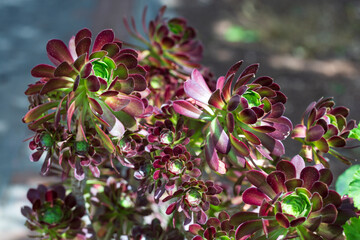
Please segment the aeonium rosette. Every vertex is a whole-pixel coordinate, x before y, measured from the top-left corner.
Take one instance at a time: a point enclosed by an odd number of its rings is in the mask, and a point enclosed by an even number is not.
[[[70,194],[66,195],[64,186],[59,186],[49,189],[43,185],[39,185],[36,189],[29,189],[27,196],[28,200],[32,203],[32,207],[24,206],[21,210],[22,214],[27,218],[26,225],[30,230],[38,232],[40,235],[34,237],[45,239],[73,239],[77,237],[76,239],[86,239],[83,230],[85,224],[81,219],[85,213],[85,209],[82,207],[77,205],[77,202],[74,196]]]
[[[316,102],[312,102],[307,108],[302,118],[301,124],[295,126],[292,132],[292,138],[298,140],[303,144],[301,154],[305,158],[309,161],[315,160],[316,163],[321,163],[326,166],[329,167],[327,160],[323,156],[323,154],[328,153],[332,155],[349,165],[351,164],[349,158],[339,153],[336,149],[347,147],[348,139],[350,133],[356,126],[355,120],[347,120],[349,113],[349,109],[345,107],[341,106],[334,107],[335,103],[331,98],[322,98]]]
[[[108,233],[109,229],[113,229],[113,235],[119,237],[123,235],[134,226],[142,223],[144,216],[150,215],[152,211],[147,206],[148,202],[145,197],[139,197],[126,180],[122,179],[117,179],[110,177],[106,180],[106,184],[104,187],[100,186],[94,186],[91,190],[91,203],[95,206],[93,218],[100,224],[100,228],[98,237],[104,237]]]
[[[209,180],[205,182],[201,180],[197,180],[196,178],[190,178],[189,180],[182,183],[178,188],[178,190],[164,198],[163,203],[176,197],[176,201],[170,204],[167,209],[165,213],[169,215],[173,213],[177,214],[177,211],[183,213],[185,217],[184,226],[192,222],[196,222],[200,224],[205,224],[208,218],[207,214],[205,212],[210,208],[210,204],[216,206],[220,204],[220,201],[217,195],[223,191],[222,187],[212,181]],[[174,216],[173,221],[175,225],[176,219]]]
[[[34,84],[30,84],[25,94],[31,96],[41,96],[43,100],[38,106],[32,106],[23,119],[24,123],[29,123],[29,129],[36,131],[45,122],[52,122],[55,127],[62,126],[66,127],[68,132],[76,135],[76,142],[86,141],[87,134],[85,125],[96,130],[96,135],[110,154],[116,150],[112,140],[117,141],[123,136],[126,129],[137,129],[136,117],[144,116],[151,111],[151,107],[142,97],[146,95],[143,91],[148,87],[145,78],[146,70],[138,64],[136,51],[131,49],[123,49],[120,41],[116,40],[112,30],[104,30],[98,34],[91,49],[91,32],[87,29],[83,29],[70,39],[68,47],[60,40],[54,39],[49,41],[47,45],[48,57],[55,66],[44,64],[38,65],[32,69],[32,75],[41,79]]]
[[[189,227],[189,232],[190,232],[195,235],[197,235],[192,238],[192,240],[205,240],[203,239],[210,240],[220,239],[223,240],[235,240],[235,231],[234,227],[230,222],[230,217],[228,213],[224,211],[223,211],[219,213],[218,217],[213,217],[209,218],[203,226],[200,225],[195,223],[196,224],[191,224]]]
[[[232,163],[245,167],[251,168],[247,162],[248,158],[252,161],[259,158],[272,160],[271,154],[275,156],[280,156],[284,154],[284,147],[281,141],[286,138],[292,129],[292,124],[290,120],[284,116],[286,97],[280,90],[279,84],[274,83],[272,78],[265,76],[257,78],[250,83],[258,68],[258,64],[249,65],[235,80],[235,74],[241,66],[242,60],[232,66],[225,76],[220,77],[217,81],[215,92],[211,92],[200,72],[196,70],[193,71],[190,78],[184,83],[184,87],[185,93],[191,98],[184,100],[174,100],[173,107],[176,112],[185,116],[203,121],[207,121],[206,132],[205,156],[208,163],[211,168],[216,171],[223,174],[226,172],[226,165],[221,159],[221,155],[227,155]]]
[[[125,26],[131,35],[145,44],[147,49],[142,52],[142,62],[150,66],[162,67],[166,67],[169,69],[175,69],[188,67],[192,68],[201,66],[197,63],[202,59],[202,52],[203,48],[201,43],[196,37],[195,29],[187,25],[187,21],[183,18],[174,18],[168,19],[163,16],[166,9],[165,6],[160,9],[158,14],[154,20],[150,21],[148,27],[146,27],[146,7],[143,13],[142,23],[144,32],[147,35],[144,37],[138,32],[134,23],[134,19],[132,17],[132,25],[133,29],[131,29],[126,19],[124,19]]]
[[[298,154],[291,161],[281,160],[276,166],[276,170],[268,174],[255,170],[249,171],[246,176],[249,182],[256,187],[251,187],[244,191],[242,196],[244,203],[260,207],[258,212],[240,212],[233,215],[230,222],[235,226],[238,226],[236,230],[236,239],[247,239],[252,236],[260,238],[256,239],[277,239],[281,236],[288,238],[300,237],[302,239],[344,239],[341,225],[347,220],[347,216],[340,208],[342,200],[339,194],[335,191],[328,188],[331,183],[333,178],[331,171],[320,164],[306,167],[303,159]]]

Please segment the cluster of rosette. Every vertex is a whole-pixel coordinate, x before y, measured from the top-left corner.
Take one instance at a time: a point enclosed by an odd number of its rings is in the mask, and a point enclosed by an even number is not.
[[[203,239],[210,240],[220,239],[223,240],[231,240],[235,239],[235,230],[230,220],[230,217],[228,213],[224,211],[223,211],[219,213],[218,217],[212,217],[207,220],[206,224],[202,226],[198,224],[192,224],[189,226],[189,230],[192,234],[197,235],[191,240],[205,240]]]
[[[129,184],[123,179],[116,179],[109,176],[104,187],[100,186],[94,186],[91,190],[91,201],[94,206],[93,218],[96,219],[99,226],[95,226],[99,238],[114,236],[120,237],[128,232],[128,230],[133,228],[133,226],[141,224],[143,217],[153,213],[147,206],[148,202],[145,197],[139,197]]]
[[[179,229],[173,228],[168,228],[164,230],[161,225],[161,223],[159,219],[156,218],[152,220],[151,224],[143,225],[145,226],[140,226],[140,225],[133,228],[132,232],[133,236],[132,236],[134,240],[148,239],[165,240],[182,240],[184,239],[184,235],[180,233]]]
[[[306,167],[303,158],[297,155],[291,161],[285,160],[280,160],[276,166],[276,170],[268,174],[262,172],[257,170],[250,170],[246,176],[249,182],[256,187],[251,187],[245,190],[242,196],[244,203],[259,207],[258,212],[239,212],[233,215],[230,221],[234,226],[238,226],[235,235],[236,239],[247,239],[250,237],[259,237],[255,239],[277,239],[281,236],[286,238],[317,239],[344,239],[342,234],[343,230],[341,226],[350,217],[340,208],[342,204],[342,199],[338,193],[333,190],[328,190],[333,178],[331,171],[320,164]]]
[[[74,196],[70,194],[66,195],[64,186],[59,186],[49,189],[43,185],[39,185],[36,189],[29,189],[27,196],[33,207],[24,206],[21,210],[22,214],[28,219],[25,224],[30,230],[38,232],[39,235],[33,237],[44,239],[77,239],[85,240],[86,238],[83,229],[85,226],[82,219],[85,213],[85,209],[77,205],[77,202]]]
[[[334,107],[335,103],[331,98],[323,98],[318,101],[310,103],[303,116],[301,124],[295,126],[292,132],[292,137],[303,143],[301,154],[304,158],[311,162],[314,159],[316,163],[322,163],[324,166],[329,167],[328,161],[323,156],[324,153],[329,153],[350,166],[351,163],[349,158],[339,153],[336,149],[347,147],[348,138],[351,130],[355,128],[356,124],[355,120],[347,120],[349,113],[349,109],[345,107],[341,106]],[[306,117],[306,122],[304,121]]]
[[[185,92],[189,98],[184,100],[177,100],[173,101],[173,107],[176,112],[182,115],[207,122],[205,129],[206,134],[205,155],[207,162],[212,169],[222,174],[226,173],[227,169],[226,163],[222,160],[222,156],[227,156],[231,163],[243,167],[252,168],[247,160],[266,159],[273,160],[272,155],[277,157],[284,154],[284,147],[281,141],[289,135],[292,129],[292,124],[290,120],[283,116],[285,109],[284,104],[287,99],[284,94],[280,91],[280,87],[269,77],[263,76],[251,81],[258,69],[258,64],[251,65],[244,69],[242,73],[235,80],[235,75],[243,61],[239,61],[230,68],[226,75],[218,78],[215,92],[211,91],[199,71],[195,70],[192,72],[191,76],[184,84],[184,88]]]
[[[142,50],[139,59],[142,64],[147,66],[148,73],[147,78],[149,83],[149,87],[152,92],[152,98],[154,105],[159,107],[164,103],[176,97],[182,96],[184,92],[182,84],[189,74],[192,68],[201,68],[199,62],[202,57],[202,52],[203,48],[201,43],[196,37],[196,33],[193,27],[188,26],[187,21],[183,18],[174,18],[168,19],[164,17],[165,6],[160,9],[158,14],[155,19],[150,21],[146,27],[146,9],[144,10],[142,22],[143,22],[143,30],[146,36],[145,38],[137,31],[134,19],[131,19],[132,28],[125,18],[124,22],[130,34],[147,46]],[[205,68],[203,73],[206,73]]]
[[[54,139],[53,147],[59,146],[70,137],[75,140],[74,145],[85,141],[88,145],[88,138],[97,137],[110,155],[115,151],[115,144],[123,135],[127,128],[136,128],[136,118],[144,116],[152,112],[152,107],[148,105],[147,100],[143,98],[147,87],[147,83],[145,78],[146,70],[138,64],[138,54],[135,50],[122,48],[122,43],[116,39],[112,30],[104,30],[97,35],[91,47],[91,41],[92,33],[87,29],[83,29],[70,39],[68,46],[60,40],[54,39],[49,41],[47,45],[48,57],[54,65],[40,64],[33,68],[31,72],[33,77],[40,78],[35,84],[30,84],[25,94],[36,99],[37,106],[32,105],[23,119],[30,129],[37,132],[44,132],[43,123],[52,123],[55,129],[65,128],[69,136],[64,139]],[[91,154],[82,154],[88,156],[88,161],[93,161]],[[88,134],[89,129],[95,129],[95,134]],[[80,166],[78,162],[69,164],[72,166]],[[52,153],[61,154],[57,150]],[[52,165],[49,160],[46,165]],[[95,176],[98,170],[93,170]],[[53,131],[50,135],[57,135]]]

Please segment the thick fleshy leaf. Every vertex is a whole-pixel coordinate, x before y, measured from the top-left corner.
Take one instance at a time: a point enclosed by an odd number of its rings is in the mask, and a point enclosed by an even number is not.
[[[337,214],[338,212],[336,208],[333,204],[328,204],[328,205],[321,209],[320,213],[322,217],[322,222],[329,223],[334,223],[337,217]]]
[[[305,141],[313,142],[321,139],[321,138],[324,134],[325,133],[323,128],[321,126],[317,125],[314,126],[307,130],[306,135]]]
[[[127,106],[130,102],[130,100],[128,99],[123,99],[113,96],[115,97],[108,97],[105,99],[105,103],[114,111],[116,112],[120,111]]]
[[[286,187],[288,191],[294,191],[296,188],[304,186],[303,185],[303,180],[299,179],[289,179],[291,180],[287,180],[285,183]]]
[[[281,226],[285,228],[289,228],[290,224],[290,223],[287,217],[282,213],[278,212],[276,215],[276,219],[277,221],[280,225]]]
[[[244,76],[239,77],[236,82],[234,86],[234,91],[238,92],[237,93],[237,94],[242,95],[242,90],[239,90],[243,87],[245,87],[245,84],[249,82],[249,80],[255,76],[253,73],[249,73],[251,74],[248,74]],[[247,90],[247,87],[246,88]]]
[[[283,104],[279,102],[278,102],[274,104],[273,103],[270,115],[267,117],[272,118],[277,118],[281,117],[284,113],[285,112],[285,108],[284,104]]]
[[[243,156],[249,156],[250,152],[248,146],[243,142],[239,140],[230,133],[230,141],[232,146]]]
[[[199,119],[201,114],[203,113],[203,112],[192,104],[187,101],[183,100],[177,100],[173,102],[173,107],[176,112],[182,115],[192,118]]]
[[[285,175],[283,172],[279,171],[274,171],[267,176],[266,180],[267,182],[275,192],[277,194],[281,192],[286,192],[285,179]]]
[[[77,43],[76,48],[76,52],[78,56],[85,55],[85,56],[87,55],[88,57],[89,53],[89,52],[91,44],[91,38],[85,38],[83,39]]]
[[[89,102],[93,110],[95,110],[98,114],[102,115],[103,113],[103,111],[100,105],[95,99],[88,97]]]
[[[319,170],[320,176],[320,181],[323,182],[329,186],[332,183],[333,177],[332,173],[330,169],[324,168],[325,169],[321,169]]]
[[[295,219],[290,222],[290,226],[293,227],[295,227],[305,222],[306,221],[306,217],[300,217],[296,219]]]
[[[313,192],[313,195],[310,200],[312,204],[312,212],[315,212],[321,209],[322,209],[323,205],[322,197],[321,197],[319,193],[315,192],[314,194]]]
[[[251,109],[247,108],[248,109],[244,109],[238,114],[239,120],[247,124],[253,124],[257,122],[257,117],[255,112]]]
[[[221,174],[225,174],[226,172],[225,164],[220,160],[217,153],[213,142],[210,136],[210,134],[208,134],[207,139],[207,143],[205,146],[205,157],[208,164],[210,168],[217,172]]]
[[[97,92],[100,88],[100,83],[97,77],[93,75],[92,75],[87,78],[86,79],[86,86],[89,91],[93,92]]]
[[[50,65],[44,64],[40,64],[36,66],[31,70],[31,75],[34,77],[45,77],[49,78],[54,77],[54,75],[55,67],[54,67]]]
[[[136,68],[138,63],[137,59],[134,55],[127,53],[123,53],[125,54],[121,54],[115,59],[115,63],[118,65],[119,64],[123,64],[125,65],[127,69],[132,69]]]
[[[262,126],[256,126],[251,128],[257,131],[257,132],[266,133],[270,133],[275,131],[276,129],[274,127],[270,126],[265,126],[266,125]]]
[[[141,116],[144,112],[145,108],[143,101],[137,97],[135,96],[131,96],[119,95],[119,96],[121,99],[130,100],[129,104],[128,104],[121,110],[132,116],[137,117]]]
[[[224,79],[225,80],[231,75],[237,72],[241,65],[242,65],[243,61],[241,60],[237,62],[231,66],[227,72],[227,73]]]
[[[191,224],[189,227],[189,232],[195,235],[199,234],[199,232],[205,230],[198,224]]]
[[[333,136],[326,141],[328,142],[330,146],[335,147],[344,147],[346,144],[346,140],[343,138],[339,136]]]
[[[305,164],[304,159],[299,155],[294,156],[291,160],[291,162],[294,166],[296,170],[296,178],[300,178],[300,174],[303,169],[305,168]]]
[[[184,84],[184,90],[187,95],[192,98],[205,104],[208,104],[208,102],[212,94],[203,77],[199,71],[195,69],[194,69],[191,75],[191,78],[187,80]]]
[[[317,235],[316,235],[310,231],[315,231],[316,229],[308,231],[310,230],[307,229],[303,226],[298,226],[296,229],[299,235],[302,239],[307,240],[322,240],[324,239]]]
[[[220,226],[220,220],[214,217],[210,218],[209,218],[206,224],[208,226],[212,226],[216,227]]]
[[[97,125],[95,125],[96,132],[97,132],[99,136],[103,143],[103,146],[111,153],[113,153],[115,150],[115,148],[111,140],[107,134]]]
[[[113,31],[109,29],[105,29],[107,30],[104,30],[98,34],[94,42],[93,50],[91,51],[95,52],[101,50],[104,45],[108,43],[113,42],[115,37]]]
[[[66,62],[63,62],[55,69],[54,74],[55,77],[66,77],[75,78],[77,74],[77,73],[74,69],[70,64]]]
[[[325,183],[318,181],[316,182],[312,185],[312,186],[310,190],[310,192],[314,193],[316,192],[318,193],[323,197],[321,198],[325,198],[328,194],[328,187]]]
[[[67,116],[66,114],[67,121],[68,131],[71,132],[71,123],[73,115],[75,111],[76,101],[73,101],[70,105],[67,111]]]
[[[231,147],[229,138],[225,131],[224,131],[217,118],[215,118],[211,121],[210,126],[210,130],[211,136],[210,140],[213,140],[215,147],[220,153],[226,154],[230,151],[230,147]]]
[[[55,90],[60,89],[66,88],[68,89],[72,87],[74,83],[73,81],[67,79],[61,78],[51,78],[50,80],[46,82],[46,83],[42,88],[40,92],[41,95],[43,95]]]
[[[290,161],[282,160],[281,161],[280,160],[276,166],[276,168],[279,172],[280,171],[285,174],[286,180],[288,180],[296,177],[296,170],[294,166]]]
[[[82,39],[87,38],[91,38],[92,36],[92,34],[90,30],[86,28],[83,29],[80,30],[80,32],[79,30],[75,37],[75,45],[77,45]]]
[[[170,204],[166,210],[166,214],[169,215],[175,211],[173,210],[175,210],[178,203],[177,202],[173,202],[175,203]]]
[[[301,178],[304,182],[303,188],[304,187],[309,190],[310,190],[314,182],[318,181],[320,177],[320,175],[317,169],[311,166],[307,167],[306,167],[301,171],[300,176],[300,180]]]
[[[45,103],[29,110],[23,118],[24,119],[22,119],[24,123],[28,123],[32,121],[37,119],[39,117],[44,113],[49,110],[57,106],[58,106],[59,102],[53,101],[55,102],[51,102]]]
[[[341,207],[340,206],[342,203],[341,197],[337,192],[333,190],[329,190],[329,193],[327,197],[323,199],[324,206],[328,204],[333,204],[337,207]]]
[[[253,144],[258,145],[262,144],[261,143],[260,139],[255,135],[249,131],[247,131],[243,129],[243,131],[242,129],[244,136],[245,134],[246,139]]]
[[[264,193],[268,195],[268,196],[272,198],[276,196],[276,193],[268,183],[266,180],[266,175],[263,173],[257,170],[250,170],[246,175],[246,176],[249,182],[251,183]]]
[[[242,224],[236,229],[235,238],[241,240],[246,239],[255,232],[261,230],[263,226],[262,222],[259,218],[259,220],[251,220],[246,222]]]
[[[240,97],[239,95],[235,95],[231,97],[228,103],[227,108],[228,111],[234,111],[238,106],[240,102]]]
[[[60,40],[57,39],[53,39],[48,42],[46,47],[48,56],[51,62],[52,62],[56,65],[58,65],[61,63],[65,61],[69,63],[69,64],[73,63],[73,59],[65,43]]]
[[[231,89],[231,88],[235,74],[233,74],[231,75],[227,78],[224,86],[223,87],[221,91],[222,95],[222,96],[226,102],[228,102],[232,94]]]
[[[130,95],[134,90],[134,82],[133,78],[128,78],[125,80],[118,79],[117,76],[110,85],[109,88],[111,90],[113,90],[126,94],[126,95]]]
[[[222,98],[221,96],[220,89],[217,89],[210,97],[208,101],[209,104],[221,110],[222,110],[225,105],[225,103]]]
[[[238,212],[231,216],[230,221],[230,223],[234,226],[239,226],[241,224],[250,220],[254,220],[259,219],[259,217],[257,213],[253,212]]]
[[[337,225],[328,224],[324,223],[321,223],[318,228],[317,233],[325,239],[337,239],[334,237],[339,237],[342,239],[343,239],[342,232],[343,234],[343,229],[341,226]]]
[[[315,146],[322,152],[327,153],[329,150],[329,146],[328,141],[324,140],[326,139],[322,137],[322,138],[314,142]]]
[[[134,82],[134,91],[144,91],[147,87],[147,83],[145,77],[139,74],[130,74],[129,77],[133,78]]]
[[[234,116],[231,112],[229,113],[227,113],[226,120],[226,124],[228,131],[228,132],[233,133],[235,125],[235,121]]]

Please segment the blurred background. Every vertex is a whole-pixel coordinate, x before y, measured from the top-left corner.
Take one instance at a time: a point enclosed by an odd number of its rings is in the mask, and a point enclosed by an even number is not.
[[[48,40],[57,38],[67,42],[71,36],[84,27],[91,29],[95,34],[105,28],[113,28],[120,40],[130,41],[122,22],[122,18],[133,16],[139,24],[144,6],[148,6],[148,19],[156,15],[159,8],[164,4],[168,5],[167,16],[184,16],[195,29],[204,45],[204,55],[203,64],[209,66],[216,76],[223,75],[232,64],[241,59],[248,65],[257,62],[261,64],[258,74],[272,76],[288,97],[286,114],[295,124],[299,123],[301,115],[309,103],[323,96],[333,96],[338,105],[344,105],[351,109],[350,117],[359,121],[360,83],[360,2],[353,0],[295,0],[291,1],[281,0],[268,1],[254,0],[79,0],[0,0],[0,173],[0,231],[3,239],[9,240],[26,239],[27,230],[23,225],[25,220],[20,213],[21,206],[28,204],[26,198],[27,189],[45,181],[39,174],[41,163],[30,163],[29,156],[28,143],[22,141],[32,135],[21,121],[28,108],[27,98],[24,94],[28,84],[36,80],[29,75],[31,68],[40,63],[50,63],[47,58],[45,48]],[[287,144],[287,154],[291,156],[299,151],[299,145],[288,139]],[[345,170],[346,166],[334,160],[333,168],[336,176]],[[352,152],[354,157],[360,152]]]

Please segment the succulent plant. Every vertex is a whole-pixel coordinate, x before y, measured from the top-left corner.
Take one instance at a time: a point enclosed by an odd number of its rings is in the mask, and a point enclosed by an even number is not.
[[[257,170],[251,170],[246,175],[249,182],[255,186],[245,190],[242,196],[244,203],[260,207],[259,212],[239,212],[233,215],[230,221],[234,226],[238,226],[236,230],[236,239],[247,239],[251,236],[258,236],[258,239],[276,239],[280,236],[291,238],[299,237],[302,239],[344,239],[342,234],[343,230],[339,221],[338,215],[342,200],[339,194],[335,191],[328,188],[331,183],[333,178],[331,171],[320,164],[306,167],[303,159],[298,154],[291,161],[281,160],[276,166],[276,170],[269,174],[265,174]]]
[[[230,218],[229,214],[224,211],[223,211],[219,213],[218,217],[213,217],[208,219],[205,225],[202,226],[198,224],[193,224],[189,226],[189,232],[190,232],[195,235],[197,235],[192,238],[192,240],[205,240],[203,239],[210,240],[220,239],[223,240],[234,240],[235,238],[235,232],[234,227],[230,222]]]
[[[225,76],[221,77],[217,80],[216,90],[211,92],[200,72],[195,69],[192,73],[190,78],[184,83],[184,87],[185,93],[191,98],[184,100],[175,100],[173,103],[174,110],[182,115],[208,122],[206,126],[206,136],[205,153],[206,159],[209,165],[213,170],[223,174],[226,173],[226,165],[218,154],[226,154],[233,163],[240,166],[251,168],[251,166],[247,163],[247,159],[252,160],[259,158],[272,160],[271,154],[278,157],[284,154],[284,147],[281,141],[287,137],[292,129],[292,124],[290,120],[283,116],[285,109],[284,105],[286,98],[284,94],[280,92],[280,87],[269,77],[260,77],[249,83],[254,76],[258,68],[258,64],[249,65],[234,82],[235,74],[242,64],[241,60],[231,67]]]
[[[109,237],[114,235],[119,237],[124,234],[125,234],[131,230],[133,226],[139,224],[143,221],[143,217],[149,215],[152,211],[147,206],[147,202],[146,198],[139,198],[136,193],[124,179],[116,179],[112,177],[108,177],[105,187],[98,186],[91,189],[91,195],[92,193],[91,201],[96,207],[96,211],[93,216],[95,221],[99,223],[98,237],[103,237],[107,234],[111,234]]]
[[[102,144],[110,154],[116,150],[113,141],[118,141],[123,135],[126,129],[138,127],[135,118],[152,111],[146,99],[142,99],[139,93],[147,88],[147,83],[145,79],[146,70],[138,64],[136,51],[131,49],[123,49],[120,41],[116,40],[112,30],[105,30],[98,34],[91,49],[90,49],[92,33],[87,29],[83,29],[70,39],[68,47],[60,40],[54,39],[49,41],[47,45],[48,57],[55,66],[40,64],[33,68],[31,74],[36,77],[41,79],[34,84],[30,84],[25,94],[34,98],[38,97],[44,101],[38,101],[39,105],[35,106],[31,105],[30,109],[23,119],[24,123],[29,123],[29,129],[36,131],[41,128],[43,123],[53,123],[54,127],[65,127],[71,138],[75,138],[75,146],[89,138],[87,129],[96,129],[95,134],[89,134],[100,140]]]
[[[304,158],[311,162],[314,159],[316,163],[321,163],[326,166],[329,167],[328,161],[323,156],[323,154],[328,153],[332,155],[349,165],[351,159],[340,154],[336,149],[346,147],[348,138],[351,130],[355,128],[356,124],[355,120],[351,120],[347,121],[347,117],[349,113],[349,109],[342,106],[334,107],[335,103],[331,98],[322,98],[316,102],[312,102],[307,108],[302,118],[301,124],[296,125],[292,132],[292,137],[298,140],[303,144],[301,154]],[[304,121],[306,117],[306,122]]]
[[[170,204],[166,210],[166,214],[170,215],[174,212],[179,211],[183,212],[185,219],[184,224],[187,225],[192,221],[196,222],[200,224],[205,224],[208,218],[205,212],[209,209],[211,204],[216,206],[220,204],[220,200],[216,195],[221,193],[223,189],[217,184],[209,180],[205,182],[201,180],[197,180],[196,178],[191,178],[187,181],[182,183],[178,190],[164,198],[163,203],[176,197],[176,201]],[[176,221],[175,217],[173,221]]]
[[[25,225],[31,230],[40,233],[36,237],[43,239],[72,239],[76,237],[79,239],[85,239],[85,233],[83,232],[84,224],[81,218],[85,215],[85,210],[82,206],[77,206],[77,202],[74,196],[65,194],[65,189],[63,186],[59,186],[49,189],[43,185],[39,185],[36,189],[29,189],[27,196],[33,207],[24,206],[21,210],[22,214],[27,218]]]
[[[132,231],[132,237],[136,240],[144,239],[155,240],[182,240],[184,239],[184,235],[180,233],[179,229],[173,228],[169,228],[165,230],[163,229],[159,220],[159,219],[156,218],[152,220],[151,224],[143,225],[145,226],[135,226]]]

